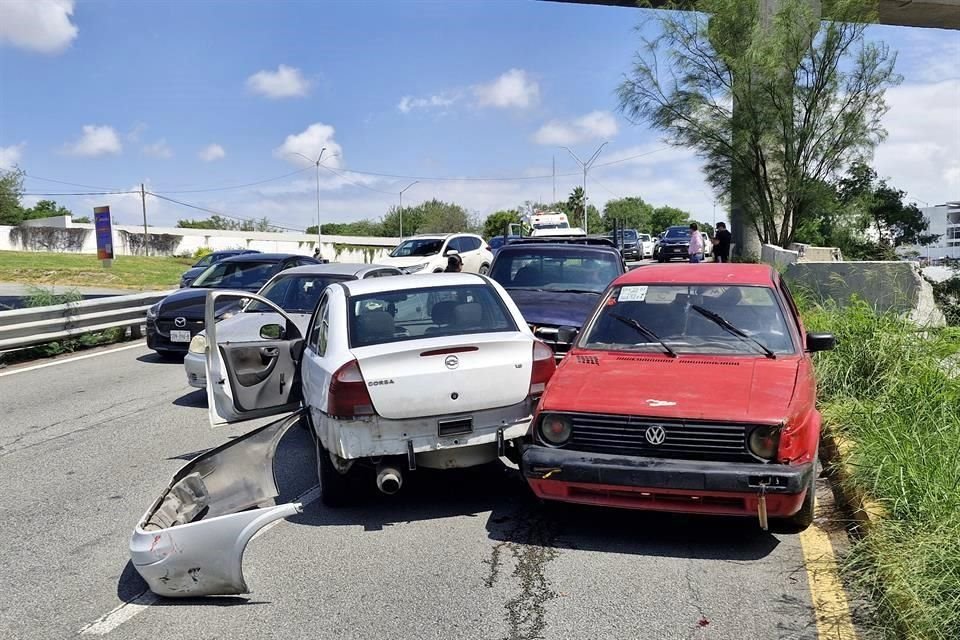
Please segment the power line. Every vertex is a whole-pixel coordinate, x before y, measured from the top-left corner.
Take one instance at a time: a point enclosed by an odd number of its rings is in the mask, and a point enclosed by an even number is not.
[[[320,165],[323,168],[337,176],[349,184],[375,192],[392,196],[396,194],[392,192],[386,191],[374,188],[369,186],[354,182],[350,180],[332,168]]]
[[[304,167],[304,168],[278,176],[248,183],[230,186],[207,188],[201,189],[179,190],[161,190],[161,193],[173,194],[192,193],[200,193],[232,190],[250,187],[286,178],[301,173],[310,169],[312,167]]]
[[[104,195],[138,194],[140,191],[102,191],[100,192],[64,192],[50,193],[28,192],[24,192],[20,195],[29,196],[81,196]]]
[[[222,212],[174,199],[151,192],[146,192],[146,194],[166,201],[214,215],[245,222],[256,222],[256,218],[247,218],[230,215]],[[304,232],[303,228],[287,226],[271,222],[270,225],[272,227],[286,230]]]

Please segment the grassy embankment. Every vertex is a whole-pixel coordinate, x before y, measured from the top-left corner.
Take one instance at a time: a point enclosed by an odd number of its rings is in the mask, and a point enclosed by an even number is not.
[[[839,340],[835,351],[817,355],[820,400],[826,427],[853,444],[847,462],[852,470],[850,481],[887,511],[854,547],[847,568],[851,579],[874,597],[880,619],[877,627],[890,638],[917,640],[955,640],[960,637],[960,375],[944,362],[960,350],[960,328],[924,331],[893,314],[878,314],[863,303],[842,310],[831,304],[817,305],[805,304],[804,318],[808,331],[833,331]]]
[[[122,256],[115,259],[111,267],[105,269],[93,254],[0,251],[0,282],[10,282],[37,285],[86,286],[138,290],[158,290],[174,288],[178,285],[180,275],[195,262],[195,258]]]

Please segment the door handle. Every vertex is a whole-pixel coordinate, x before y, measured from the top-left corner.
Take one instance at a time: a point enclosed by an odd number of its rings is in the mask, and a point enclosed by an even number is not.
[[[262,355],[269,358],[273,358],[277,357],[279,353],[279,349],[276,347],[264,347],[260,349],[261,356]]]

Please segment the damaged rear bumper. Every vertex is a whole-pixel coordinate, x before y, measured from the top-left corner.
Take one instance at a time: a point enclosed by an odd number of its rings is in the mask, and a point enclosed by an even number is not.
[[[276,447],[287,430],[299,420],[299,412],[253,431],[195,458],[177,472],[168,486],[137,524],[129,544],[132,564],[155,594],[170,597],[191,597],[207,595],[231,595],[249,592],[242,571],[242,559],[247,544],[260,529],[272,522],[302,511],[300,503],[275,505],[274,500],[278,494],[273,468]]]

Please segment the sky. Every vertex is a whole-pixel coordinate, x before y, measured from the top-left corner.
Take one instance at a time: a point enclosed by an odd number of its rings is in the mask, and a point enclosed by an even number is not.
[[[583,180],[580,167],[563,146],[585,159],[607,141],[588,177],[588,200],[601,208],[608,199],[638,195],[653,204],[681,207],[707,223],[727,218],[703,180],[698,159],[689,150],[666,146],[660,133],[630,122],[617,110],[616,89],[640,43],[644,10],[523,0],[370,1],[270,1],[0,0],[0,167],[20,166],[27,174],[25,204],[53,198],[79,215],[90,215],[94,206],[109,205],[118,223],[141,223],[140,194],[43,196],[38,194],[146,190],[186,204],[147,197],[149,224],[161,226],[210,215],[187,204],[241,218],[262,217],[296,230],[317,221],[316,168],[297,153],[314,159],[325,147],[320,173],[320,217],[324,223],[378,218],[399,202],[401,189],[406,206],[434,198],[457,202],[480,217],[524,202],[553,200],[555,163],[558,200]],[[888,91],[887,140],[877,148],[873,164],[880,174],[922,206],[960,199],[960,31],[874,26],[868,35],[896,49],[902,84]]]

